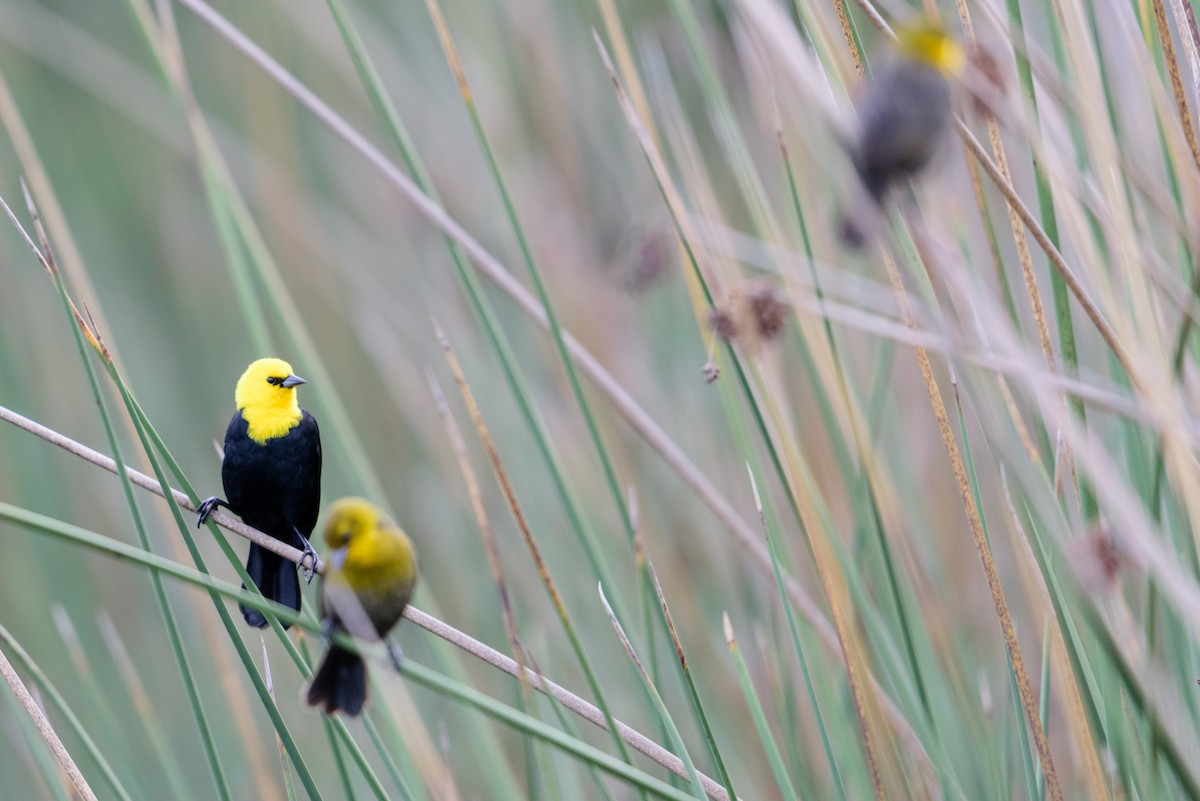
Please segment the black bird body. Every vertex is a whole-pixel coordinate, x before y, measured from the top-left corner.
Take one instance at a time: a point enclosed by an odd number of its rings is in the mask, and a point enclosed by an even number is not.
[[[944,74],[934,66],[907,60],[897,60],[883,68],[871,83],[860,107],[860,124],[856,153],[856,167],[869,194],[877,203],[881,201],[888,187],[897,180],[916,173],[930,161],[949,127],[953,111],[951,88]]]
[[[299,407],[295,388],[307,381],[293,374],[290,365],[278,358],[262,358],[249,365],[235,387],[235,412],[225,432],[222,482],[227,500],[211,497],[198,506],[198,525],[203,525],[214,510],[223,504],[242,518],[245,523],[289,545],[302,550],[315,566],[317,558],[308,541],[319,514],[322,455],[318,426],[312,415]],[[299,612],[302,603],[296,565],[252,542],[245,570],[264,596]],[[240,606],[247,624],[260,628],[269,624],[262,611]]]
[[[963,59],[962,48],[936,23],[919,20],[897,27],[896,52],[872,74],[858,104],[858,127],[849,147],[864,193],[853,200],[840,219],[841,237],[847,245],[857,248],[865,246],[880,226],[886,197],[894,185],[922,171],[938,152],[952,126],[954,110],[954,92],[950,78],[957,73]]]
[[[249,525],[299,549],[305,549],[319,514],[322,456],[318,426],[314,417],[303,409],[300,421],[287,433],[260,443],[250,438],[244,413],[239,409],[230,421],[225,437],[222,482],[229,506]],[[246,566],[247,571],[264,596],[299,611],[301,607],[299,578],[294,564],[252,542]],[[242,612],[248,624],[261,628],[267,625],[265,617],[257,610],[242,606]]]

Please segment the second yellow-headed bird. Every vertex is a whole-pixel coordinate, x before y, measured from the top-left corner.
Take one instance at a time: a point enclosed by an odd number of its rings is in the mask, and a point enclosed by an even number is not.
[[[325,571],[319,592],[321,616],[327,631],[341,630],[367,642],[383,639],[400,618],[411,597],[417,578],[416,554],[411,540],[375,506],[362,498],[347,497],[333,503],[323,532],[326,548]],[[358,655],[332,642],[306,693],[307,704],[321,708],[328,715],[340,710],[351,716],[361,713],[367,694],[366,664]],[[399,661],[396,652],[392,651],[394,661]]]
[[[964,56],[959,44],[936,24],[922,20],[898,27],[895,56],[872,76],[858,106],[859,122],[852,154],[855,166],[870,201],[847,214],[843,222],[843,234],[851,244],[862,244],[873,227],[879,208],[891,186],[917,172],[930,161],[948,132],[953,118],[952,88],[948,77],[961,69]]]
[[[314,563],[316,556],[308,541],[319,515],[322,454],[318,426],[313,416],[299,406],[295,387],[307,382],[294,374],[288,362],[275,358],[262,358],[250,364],[237,383],[235,391],[236,410],[225,433],[222,481],[227,500],[211,497],[198,506],[198,524],[202,524],[217,506],[224,505],[240,516],[245,523],[311,555]],[[302,605],[296,565],[252,542],[245,570],[265,597],[299,611]],[[265,628],[267,619],[259,610],[242,605],[241,610],[248,625]]]

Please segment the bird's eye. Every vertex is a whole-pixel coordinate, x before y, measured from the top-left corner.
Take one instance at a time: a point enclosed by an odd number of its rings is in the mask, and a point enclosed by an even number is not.
[[[351,531],[345,531],[341,533],[341,541],[343,545],[348,543],[351,538]]]
[[[284,379],[276,376],[271,376],[266,379],[267,383],[278,386],[281,385]]]

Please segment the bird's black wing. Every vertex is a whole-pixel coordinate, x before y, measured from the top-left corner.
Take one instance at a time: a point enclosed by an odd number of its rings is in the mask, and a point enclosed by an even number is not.
[[[240,516],[245,517],[248,506],[253,515],[255,495],[258,488],[249,475],[249,456],[254,445],[248,434],[248,425],[240,410],[236,410],[232,417],[226,431],[223,448],[224,454],[222,465],[222,482],[227,500],[231,509]]]
[[[322,462],[322,451],[318,424],[313,416],[307,411],[303,411],[301,422],[288,434],[288,438],[294,438],[296,458],[304,463],[305,468],[296,472],[297,485],[295,490],[297,518],[295,524],[307,538],[317,523],[320,505]]]

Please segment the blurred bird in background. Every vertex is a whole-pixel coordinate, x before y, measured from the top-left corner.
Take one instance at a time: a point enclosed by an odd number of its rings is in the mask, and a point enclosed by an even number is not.
[[[400,618],[411,597],[417,578],[417,561],[412,541],[374,505],[362,498],[341,498],[333,504],[323,533],[327,552],[325,572],[320,587],[320,611],[326,633],[344,631],[359,639],[373,641],[383,639]],[[332,642],[306,693],[307,704],[321,708],[328,715],[340,710],[353,717],[361,712],[367,696],[366,666],[361,656]],[[393,661],[398,669],[400,658],[398,649],[388,644]]]
[[[949,78],[962,68],[964,57],[963,49],[937,24],[923,19],[897,28],[896,51],[890,61],[873,74],[858,105],[859,120],[851,154],[863,189],[848,205],[841,222],[841,237],[851,247],[862,247],[873,238],[882,216],[882,206],[890,189],[898,182],[914,175],[927,165],[942,143],[953,119],[953,93]]]

